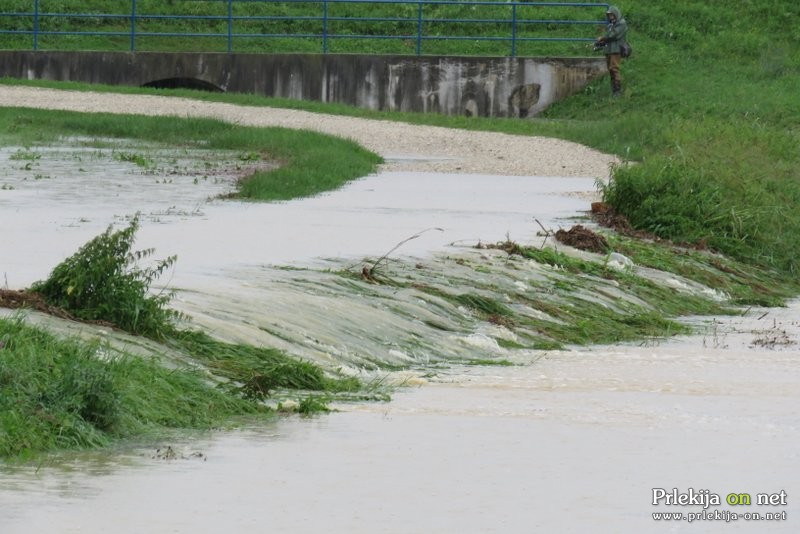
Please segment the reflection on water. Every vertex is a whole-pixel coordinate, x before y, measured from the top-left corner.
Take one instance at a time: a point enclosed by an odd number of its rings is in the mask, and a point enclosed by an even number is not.
[[[361,296],[342,279],[324,271],[343,267],[319,258],[352,258],[356,269],[363,256],[377,257],[424,228],[441,227],[403,246],[403,255],[416,257],[415,276],[425,277],[437,269],[436,255],[461,251],[453,242],[533,238],[532,216],[550,227],[586,206],[577,193],[591,188],[591,181],[393,173],[366,178],[338,192],[302,201],[263,205],[204,200],[209,192],[189,182],[169,191],[135,187],[118,196],[106,189],[78,194],[90,180],[76,173],[61,194],[51,188],[59,179],[17,180],[13,189],[0,190],[0,226],[14,230],[0,233],[1,267],[14,288],[45,276],[55,263],[121,216],[137,211],[155,213],[160,202],[173,193],[176,216],[168,220],[144,219],[140,245],[180,257],[171,283],[182,291],[176,304],[209,330],[229,338],[290,345],[306,357],[355,368],[369,366],[371,357],[384,363],[403,363],[424,379],[425,386],[401,389],[390,403],[342,404],[338,413],[311,419],[290,417],[255,427],[122,451],[58,456],[39,466],[0,466],[0,534],[67,533],[206,533],[233,532],[450,533],[718,531],[797,532],[795,496],[800,496],[800,413],[800,302],[779,310],[751,310],[743,317],[693,321],[706,330],[700,335],[652,345],[600,347],[570,351],[507,351],[496,342],[509,334],[496,325],[477,326],[465,312],[406,296],[400,299],[383,285]],[[655,524],[653,511],[697,511],[697,506],[671,510],[650,505],[653,487],[753,493],[787,491],[789,521],[734,526],[720,522]],[[513,360],[516,366],[431,365],[439,358],[457,362],[470,354]],[[494,265],[490,256],[487,265],[508,271],[497,282],[510,292],[538,272]],[[178,452],[176,460],[159,459],[155,448],[169,445]],[[298,268],[315,265],[315,271],[283,271],[273,266],[288,263]],[[466,285],[470,275],[453,271],[450,276]]]

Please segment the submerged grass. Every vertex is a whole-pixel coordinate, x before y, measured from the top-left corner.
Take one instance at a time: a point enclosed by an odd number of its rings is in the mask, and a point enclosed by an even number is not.
[[[240,181],[236,197],[255,200],[286,200],[304,197],[339,188],[345,183],[373,172],[381,161],[380,157],[351,141],[314,132],[279,128],[254,128],[237,126],[217,120],[167,117],[150,117],[134,115],[92,114],[18,108],[0,107],[0,138],[4,143],[28,146],[57,143],[60,138],[79,136],[95,138],[100,142],[106,138],[133,139],[156,142],[168,146],[241,151],[247,154],[248,161],[256,170]],[[259,164],[280,163],[277,169],[257,170]],[[142,155],[126,154],[132,160],[147,163]]]
[[[452,307],[464,307],[472,312],[476,319],[504,327],[516,333],[520,340],[497,342],[505,349],[524,348],[539,350],[559,349],[566,345],[605,344],[647,338],[668,337],[677,334],[690,332],[689,328],[670,318],[688,314],[713,313],[724,313],[726,309],[707,298],[696,295],[681,294],[640,277],[632,275],[620,275],[622,292],[637,297],[646,305],[622,304],[619,298],[611,299],[614,305],[587,297],[592,294],[600,298],[591,279],[598,280],[591,272],[604,268],[600,263],[581,261],[581,265],[591,268],[584,272],[578,268],[567,276],[574,277],[589,276],[581,296],[575,296],[573,288],[557,284],[563,275],[548,282],[531,283],[530,291],[524,292],[506,290],[474,283],[475,289],[497,297],[491,298],[471,293],[465,294],[451,293],[446,288],[460,285],[458,281],[451,279],[427,280],[426,284],[410,283],[405,288],[437,297],[451,303]],[[496,273],[498,281],[505,275]],[[536,312],[544,313],[549,318],[544,318]]]
[[[363,284],[373,288],[385,279],[394,290],[425,296],[407,295],[413,300],[422,300],[443,317],[451,318],[457,326],[447,330],[466,335],[475,331],[475,324],[483,322],[506,328],[514,334],[513,340],[496,339],[502,349],[555,350],[571,345],[604,344],[663,338],[693,332],[680,318],[695,315],[720,315],[741,313],[741,306],[777,304],[797,290],[797,282],[786,279],[779,270],[748,265],[711,252],[683,247],[664,241],[641,240],[608,234],[609,254],[601,254],[551,247],[530,247],[507,241],[493,246],[479,245],[480,249],[495,248],[508,254],[507,258],[494,254],[463,258],[441,258],[441,268],[419,270],[403,269],[402,264],[394,265],[396,272],[406,270],[407,276],[399,276],[387,271],[384,278],[366,280],[351,272],[338,272],[354,285]],[[634,263],[622,268],[613,253],[627,255]],[[472,326],[460,322],[464,316],[471,316]],[[531,264],[514,258],[532,260],[541,267],[531,268]],[[439,323],[426,322],[431,328],[440,331]]]
[[[725,294],[733,305],[746,306],[752,305],[769,307],[782,305],[785,300],[797,294],[800,285],[797,280],[774,268],[760,267],[741,262],[734,261],[724,256],[707,251],[678,246],[668,242],[643,241],[609,233],[607,237],[615,251],[629,257],[635,264],[676,274]]]
[[[312,363],[297,360],[276,349],[239,344],[222,343],[199,331],[183,331],[176,334],[168,343],[191,355],[207,366],[217,374],[231,380],[233,389],[247,398],[262,400],[267,398],[277,390],[302,390],[328,393],[357,392],[362,388],[359,379],[348,377],[330,377],[318,366]]]

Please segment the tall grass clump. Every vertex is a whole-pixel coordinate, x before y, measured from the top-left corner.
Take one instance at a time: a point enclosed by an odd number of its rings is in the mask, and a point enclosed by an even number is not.
[[[58,338],[17,318],[0,320],[0,458],[26,457],[43,451],[106,446],[114,440],[150,433],[158,434],[173,428],[210,428],[233,416],[264,411],[257,404],[225,393],[196,372],[183,369],[168,370],[155,361],[113,352],[101,343]]]
[[[603,190],[605,200],[627,216],[634,227],[647,229],[663,238],[679,241],[698,242],[707,238],[709,225],[719,225],[726,217],[726,208],[722,203],[723,195],[718,185],[699,169],[693,166],[662,157],[657,159],[660,166],[658,174],[650,174],[643,166],[628,166],[617,168],[614,173],[614,178]],[[715,244],[721,240],[723,236],[716,236]]]
[[[155,249],[133,250],[135,235],[139,227],[138,215],[123,229],[115,230],[110,225],[107,230],[84,245],[74,254],[55,267],[47,279],[33,284],[30,291],[40,294],[49,304],[67,311],[77,318],[89,321],[107,321],[124,330],[156,339],[162,339],[173,330],[172,322],[179,314],[167,307],[173,295],[169,292],[150,293],[151,284],[173,265],[177,258],[172,256],[156,261],[154,266],[142,267],[138,264],[153,254]]]

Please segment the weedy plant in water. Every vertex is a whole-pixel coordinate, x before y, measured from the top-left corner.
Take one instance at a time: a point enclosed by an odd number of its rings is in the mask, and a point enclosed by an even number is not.
[[[39,153],[21,149],[9,156],[9,160],[13,160],[32,161],[39,160],[43,156]]]
[[[421,236],[425,233],[433,230],[443,232],[443,228],[433,227],[421,231],[399,242],[390,250],[382,256],[373,262],[371,266],[364,265],[361,272],[361,277],[365,280],[374,283],[388,282],[388,279],[384,280],[379,279],[379,265],[383,262],[387,262],[390,255],[406,243]]]
[[[140,167],[149,167],[153,165],[153,161],[139,153],[121,152],[114,152],[114,158],[120,161],[133,163]]]
[[[30,291],[40,294],[49,304],[65,310],[80,319],[91,321],[107,321],[124,330],[156,339],[162,339],[174,330],[173,322],[181,315],[167,307],[173,296],[172,292],[150,293],[151,284],[173,265],[178,257],[172,256],[157,261],[151,267],[140,267],[139,262],[148,258],[154,253],[154,248],[133,251],[135,235],[139,227],[138,213],[126,228],[115,230],[110,225],[106,231],[88,242],[74,254],[55,267],[47,279],[33,284]]]

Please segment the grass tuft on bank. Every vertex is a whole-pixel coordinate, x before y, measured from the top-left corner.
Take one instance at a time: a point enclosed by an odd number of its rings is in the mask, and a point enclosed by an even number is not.
[[[268,412],[263,406],[226,393],[212,384],[198,372],[185,369],[168,370],[157,361],[115,353],[99,342],[88,343],[72,339],[61,339],[40,329],[26,325],[21,319],[0,320],[0,458],[28,458],[44,451],[105,446],[116,440],[161,433],[174,428],[207,429],[222,424],[233,416]]]
[[[92,239],[71,256],[55,267],[47,279],[33,284],[30,291],[38,294],[50,305],[63,310],[82,320],[109,322],[122,330],[156,339],[162,339],[174,331],[173,321],[179,318],[179,314],[167,307],[174,294],[170,291],[164,291],[154,294],[150,291],[150,285],[175,264],[177,257],[172,256],[156,261],[154,265],[142,267],[141,262],[153,255],[155,249],[134,250],[133,246],[136,233],[139,227],[138,213],[125,228],[116,230],[111,226],[104,232]]]

